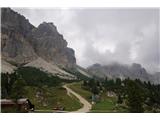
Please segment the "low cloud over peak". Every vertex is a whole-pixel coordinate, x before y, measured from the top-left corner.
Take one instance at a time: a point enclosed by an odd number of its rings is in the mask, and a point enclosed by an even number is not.
[[[52,22],[56,25],[58,30],[64,37],[67,41],[69,46],[74,49],[76,54],[77,64],[82,65],[80,66],[86,67],[90,65],[95,63],[106,64],[113,62],[123,63],[124,64],[139,63],[146,68],[149,72],[159,71],[160,67],[159,58],[159,54],[160,50],[159,45],[159,10],[155,8],[156,9],[142,9],[138,8],[134,9],[101,9],[103,8],[95,9],[91,9],[87,8],[83,9],[39,9],[30,8],[26,9],[21,8],[14,8],[14,10],[22,14],[33,24],[37,26],[44,21],[48,22]]]

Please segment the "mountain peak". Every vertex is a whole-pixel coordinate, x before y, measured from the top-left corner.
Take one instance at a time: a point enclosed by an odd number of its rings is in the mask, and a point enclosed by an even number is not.
[[[58,33],[56,26],[51,22],[44,22],[40,24],[36,30],[36,34],[40,36],[44,35],[48,35],[46,36],[50,35],[48,36],[60,35],[63,37],[62,35]]]
[[[92,74],[96,75],[96,76],[101,78],[105,78],[106,76],[110,78],[117,78],[115,77],[125,78],[130,77],[132,79],[137,79],[137,78],[142,80],[143,81],[151,81],[153,83],[158,83],[159,81],[159,74],[155,75],[152,75],[148,73],[145,69],[146,68],[144,68],[140,65],[142,64],[134,63],[131,65],[116,64],[104,65],[105,66],[98,64],[93,64],[92,66],[88,67],[88,71]]]
[[[101,64],[97,63],[93,64],[93,67],[101,67]]]
[[[68,67],[73,66],[76,64],[76,60],[73,49],[67,47],[67,42],[63,37],[57,30],[56,26],[51,22],[45,22],[41,23],[38,27],[34,27],[31,23],[30,25],[29,21],[23,16],[9,8],[2,8],[1,11],[2,11],[1,16],[2,16],[1,23],[2,27],[1,32],[2,54],[2,58],[3,58],[7,61],[14,62],[20,64],[28,63],[40,57],[47,61],[57,65],[65,67],[68,66]]]
[[[132,63],[132,67],[135,68],[142,68],[141,64],[136,63]]]
[[[57,30],[56,26],[52,23],[54,22],[45,22],[41,23],[38,27],[38,29],[43,29],[43,30],[47,29],[53,31],[53,30]]]

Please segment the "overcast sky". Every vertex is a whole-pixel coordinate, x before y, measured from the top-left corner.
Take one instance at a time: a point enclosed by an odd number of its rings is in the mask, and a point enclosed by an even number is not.
[[[68,46],[74,49],[77,61],[77,64],[82,65],[80,66],[86,67],[95,63],[105,64],[109,64],[113,62],[117,62],[125,64],[130,64],[134,62],[142,64],[147,70],[151,72],[160,70],[159,59],[159,51],[160,53],[159,42],[159,13],[158,9],[120,9],[115,8],[109,9],[104,8],[90,9],[85,8],[73,9],[62,9],[56,8],[58,9],[46,8],[47,9],[30,8],[26,9],[22,8],[14,8],[14,10],[24,15],[29,20],[31,24],[37,26],[44,21],[48,22],[52,22],[56,25],[58,30],[64,37],[68,42]]]

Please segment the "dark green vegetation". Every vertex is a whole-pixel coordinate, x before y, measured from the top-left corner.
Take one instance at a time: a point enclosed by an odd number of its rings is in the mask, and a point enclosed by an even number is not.
[[[129,78],[122,80],[118,78],[115,80],[106,78],[104,81],[93,80],[87,81],[83,81],[82,86],[83,84],[83,89],[87,90],[92,93],[92,101],[95,102],[95,103],[92,108],[92,112],[138,112],[160,112],[160,85],[156,85],[152,84],[149,82],[143,82],[138,79],[134,80],[129,79]]]
[[[108,97],[106,93],[101,91],[99,94],[100,98],[96,100],[96,102],[92,107],[91,113],[92,112],[97,112],[95,113],[100,112],[127,112],[126,107],[123,105],[118,105],[117,102],[117,98],[116,96],[110,97]],[[69,87],[77,93],[84,97],[87,100],[91,103],[92,101],[92,97],[94,90],[93,92],[91,88],[88,88],[90,87],[86,84],[90,83],[90,85],[93,85],[95,81],[96,80],[91,80],[93,81],[86,81],[70,84]],[[99,82],[96,83],[99,84]]]
[[[69,81],[70,82],[75,82],[68,85],[71,89],[82,96],[87,100],[93,104],[91,112],[139,112],[160,112],[160,85],[155,85],[148,82],[142,82],[140,79],[132,80],[129,78],[122,80],[118,78],[114,80],[106,78],[105,80],[91,79],[86,77],[82,75],[76,71],[75,73],[80,76],[78,78],[84,81],[77,82],[73,81]],[[18,69],[18,70],[11,74],[6,73],[6,74],[1,73],[2,98],[6,98],[16,100],[20,98],[28,98],[35,105],[35,109],[39,112],[53,112],[53,108],[60,107],[64,107],[66,111],[73,111],[78,109],[82,107],[78,99],[73,95],[69,96],[67,95],[66,90],[61,87],[64,83],[68,82],[68,80],[63,80],[56,76],[43,72],[38,69],[30,67],[22,67]],[[17,108],[12,110],[1,110],[4,112],[10,111],[13,112],[19,112]]]
[[[2,80],[1,78],[2,94],[2,99],[5,98],[12,99],[16,101],[20,98],[29,98],[30,101],[35,105],[35,109],[47,110],[51,110],[56,107],[64,107],[66,111],[70,111],[79,109],[82,106],[78,100],[73,96],[68,96],[66,92],[66,90],[61,87],[64,81],[66,82],[68,81],[59,78],[59,77],[51,75],[32,67],[22,67],[15,71],[16,72],[10,74],[6,73],[4,74],[3,72],[1,75]],[[19,112],[17,109],[16,112]],[[74,81],[70,81],[68,82],[72,82]],[[14,112],[14,110],[11,111]]]
[[[11,98],[16,100],[22,97],[24,96],[22,95],[26,92],[25,91],[24,87],[27,85],[24,79],[22,79],[22,77],[18,74],[15,72],[11,74],[5,73],[7,74],[2,73],[1,76],[1,86],[2,90],[1,88],[2,93],[1,98]]]
[[[48,85],[46,86],[51,87],[55,86],[60,85],[60,84],[62,81],[63,80],[58,77],[54,76],[53,76],[49,74],[47,74],[44,72],[36,68],[30,67],[22,67],[18,69],[17,72],[17,73],[21,75],[22,77],[26,82],[28,86],[39,86]]]

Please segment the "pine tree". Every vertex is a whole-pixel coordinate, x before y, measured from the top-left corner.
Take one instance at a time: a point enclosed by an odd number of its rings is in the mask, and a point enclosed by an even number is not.
[[[25,81],[20,77],[18,78],[17,79],[13,84],[12,87],[12,91],[11,98],[15,99],[16,100],[22,97],[23,95],[24,97],[25,91],[24,86],[26,85]]]
[[[143,97],[141,93],[142,93],[141,89],[139,87],[135,82],[131,80],[127,80],[126,87],[127,87],[126,91],[127,89],[127,96],[128,104],[127,104],[129,108],[129,111],[132,112],[136,113],[143,112],[144,112],[143,105],[143,101],[144,103],[143,98]]]

